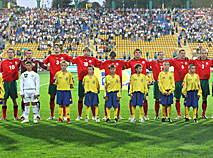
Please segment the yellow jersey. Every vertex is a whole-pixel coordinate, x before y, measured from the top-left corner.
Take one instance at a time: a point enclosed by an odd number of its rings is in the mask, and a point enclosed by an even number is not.
[[[198,74],[194,73],[195,74],[191,74],[187,73],[184,78],[183,85],[184,85],[183,88],[182,92],[185,96],[187,93],[187,91],[194,91],[198,90],[198,94],[196,95],[201,96],[202,92],[201,86],[200,84],[200,80]]]
[[[120,78],[116,73],[113,78],[110,74],[106,76],[105,79],[104,94],[105,97],[107,97],[107,93],[112,92],[116,92],[117,90],[118,94],[117,92],[117,97],[121,97],[121,87]]]
[[[167,92],[166,90],[169,90],[170,93],[173,93],[175,89],[174,74],[169,71],[167,73],[163,71],[162,70],[159,74],[158,78],[159,82],[159,89],[162,94],[168,93]]]
[[[136,74],[134,74],[131,76],[130,83],[130,88],[129,95],[131,95],[135,92],[140,92],[144,94],[147,94],[148,93],[148,89],[147,85],[146,76],[143,74],[138,74],[140,75]]]
[[[54,79],[54,83],[57,87],[57,90],[66,91],[70,90],[70,88],[74,88],[73,78],[72,73],[68,71],[65,73],[62,72],[62,70],[60,71],[58,71],[55,76]]]
[[[3,79],[1,75],[0,77],[0,99],[3,99],[4,97],[5,91],[3,85]]]
[[[83,80],[84,92],[85,94],[89,92],[96,93],[98,93],[100,88],[99,82],[97,77],[94,75],[90,77],[91,76],[88,75],[84,76]]]

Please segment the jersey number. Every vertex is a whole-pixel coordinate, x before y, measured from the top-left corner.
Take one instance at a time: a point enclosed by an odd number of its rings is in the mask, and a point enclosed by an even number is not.
[[[60,64],[59,60],[56,60],[56,65],[59,65]]]
[[[182,65],[181,68],[184,69],[184,65]]]
[[[160,70],[162,71],[163,70],[163,66],[160,66]]]
[[[204,64],[202,64],[202,69],[204,69]]]
[[[15,65],[9,65],[10,70],[15,69]]]
[[[84,62],[84,66],[88,66],[88,62]]]

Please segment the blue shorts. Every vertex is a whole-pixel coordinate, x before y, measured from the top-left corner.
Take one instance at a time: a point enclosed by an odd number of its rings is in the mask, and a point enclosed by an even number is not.
[[[184,105],[188,107],[189,107],[193,106],[191,107],[196,108],[198,107],[198,99],[197,95],[198,91],[187,91],[188,98],[185,98]]]
[[[117,92],[109,92],[108,95],[108,101],[105,102],[106,108],[111,108],[113,105],[114,108],[118,108],[119,106],[119,101],[117,99]]]
[[[138,106],[136,105],[140,106],[144,106],[144,94],[140,92],[134,92],[133,95],[133,97],[131,101],[131,105],[134,106]]]
[[[128,84],[128,96],[129,94],[130,88],[130,84]]]
[[[56,103],[60,105],[67,105],[72,104],[72,100],[71,91],[63,91],[57,90],[57,99]]]
[[[85,94],[85,98],[84,103],[86,106],[91,106],[100,104],[99,103],[99,101],[98,94],[90,92],[89,92]]]
[[[3,99],[0,100],[0,105],[4,104],[3,103]]]
[[[165,105],[169,105],[173,104],[173,94],[172,92],[169,96],[165,95],[163,95],[160,91],[160,104]],[[167,90],[167,92],[168,92],[168,91]]]

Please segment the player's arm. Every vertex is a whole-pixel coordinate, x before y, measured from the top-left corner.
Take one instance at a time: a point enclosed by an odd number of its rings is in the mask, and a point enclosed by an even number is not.
[[[144,90],[144,91],[145,97],[147,93],[148,95],[148,87],[146,82],[143,82]],[[146,81],[146,75],[144,78],[144,81]]]
[[[146,61],[146,68],[150,71],[152,71],[152,66],[151,68],[150,62]]]
[[[94,57],[95,61],[95,67],[97,67],[97,68],[101,65],[102,61],[99,60]]]
[[[107,86],[107,77],[105,78],[104,91],[104,97],[106,101],[108,101],[108,97]]]
[[[186,99],[187,97],[188,99],[187,92],[187,74],[184,78],[183,83],[183,87],[182,92]]]
[[[3,97],[5,93],[5,91],[3,85],[3,79],[1,75],[0,77],[0,85],[1,91],[0,92]],[[1,99],[3,99],[2,97]]]
[[[70,73],[70,88],[74,88],[74,81],[72,73]]]
[[[101,70],[106,68],[104,66],[106,63],[106,61],[102,62],[99,66],[100,71]]]
[[[64,54],[64,60],[68,62],[71,62],[73,58],[73,57],[66,54]]]
[[[85,95],[85,86],[86,80],[85,82],[85,77],[84,77],[82,82],[83,92]]]
[[[23,100],[24,96],[24,89],[23,91],[24,85],[24,80],[23,73],[20,78],[20,94]]]
[[[166,95],[167,91],[165,89],[163,84],[162,73],[160,73],[158,78],[159,82],[159,88],[160,92],[164,95]]]
[[[72,58],[72,61],[71,59],[72,64],[78,64],[79,59],[78,61],[79,57],[75,57],[77,58]]]
[[[100,86],[97,76],[96,79],[96,84],[98,92],[99,94],[100,92]]]
[[[175,86],[174,75],[172,75],[171,80],[171,88],[169,92],[170,92],[170,94],[174,92],[175,88]]]
[[[40,79],[38,73],[36,76],[36,89],[35,93],[34,98],[38,98],[38,97],[40,93],[39,94],[40,88]]]
[[[121,97],[121,85],[120,87],[121,83],[120,78],[121,77],[117,76],[118,80],[118,84],[117,82],[119,90],[117,94],[117,99],[118,101]]]
[[[121,59],[122,69],[123,70],[127,69],[126,68],[126,64],[127,66],[128,61],[122,61]]]
[[[55,84],[57,87],[58,83],[58,76],[57,78],[58,74],[58,71],[55,76],[54,75],[53,84]]]
[[[51,69],[43,63],[44,62],[38,61],[40,67],[45,70],[49,71]]]
[[[197,96],[200,97],[202,93],[202,91],[199,77],[197,74],[197,79],[198,77],[197,81],[198,87],[198,92]]]
[[[43,59],[43,62],[46,66],[49,62],[49,60],[50,56],[48,56],[44,61]]]
[[[131,99],[132,99],[133,89],[133,83],[134,79],[133,78],[133,74],[130,79],[130,89],[129,94]]]

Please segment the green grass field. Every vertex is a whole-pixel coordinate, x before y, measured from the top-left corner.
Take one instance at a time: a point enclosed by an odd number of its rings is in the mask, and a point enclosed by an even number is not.
[[[161,123],[160,120],[154,120],[155,113],[154,108],[154,102],[152,88],[150,89],[148,98],[149,108],[148,113],[150,120],[143,123],[138,123],[139,111],[138,107],[136,112],[137,122],[133,123],[129,123],[129,98],[127,95],[127,91],[122,91],[121,108],[121,116],[126,118],[118,123],[111,122],[107,124],[103,121],[97,124],[94,120],[87,123],[83,121],[85,118],[85,107],[83,110],[83,120],[79,121],[75,121],[78,114],[77,111],[77,76],[74,78],[76,87],[72,91],[73,100],[74,102],[71,106],[71,124],[67,124],[65,121],[62,123],[56,124],[58,117],[58,106],[56,106],[55,113],[56,119],[51,121],[45,121],[50,115],[48,89],[49,73],[40,73],[41,85],[40,91],[41,113],[42,121],[35,125],[32,120],[33,119],[32,108],[30,116],[31,121],[30,123],[22,124],[18,121],[13,121],[13,108],[11,100],[8,101],[7,121],[0,121],[0,155],[6,157],[91,157],[188,157],[213,157],[213,119],[206,119],[208,120],[198,119],[199,123],[194,123],[191,119],[189,123],[185,123],[183,119],[175,120],[176,114],[175,105],[172,106],[172,117],[173,123]],[[208,97],[208,106],[206,115],[210,118],[213,112],[212,96]],[[104,110],[103,106],[104,102],[103,97],[103,92],[102,90],[99,96],[100,104],[100,118],[104,117]],[[184,115],[183,100],[182,98],[181,104],[182,116]],[[20,106],[21,97],[19,95],[18,102]],[[19,117],[21,114],[21,110],[19,105]],[[201,115],[201,108],[199,108],[199,115]],[[190,114],[192,117],[192,108]],[[201,105],[201,99],[199,105]]]

